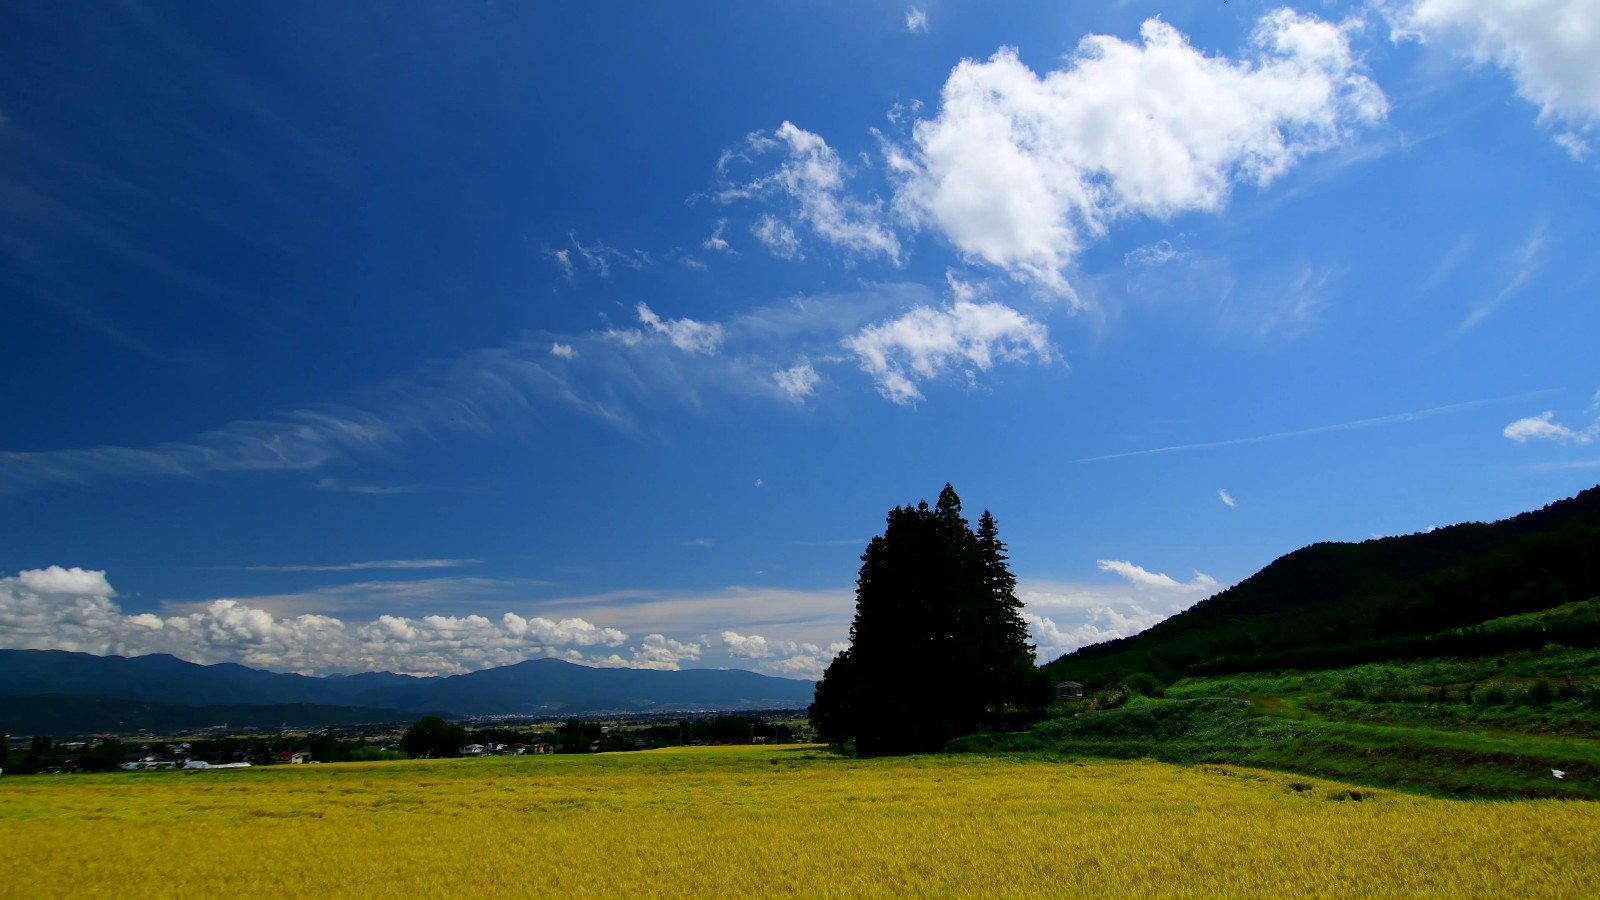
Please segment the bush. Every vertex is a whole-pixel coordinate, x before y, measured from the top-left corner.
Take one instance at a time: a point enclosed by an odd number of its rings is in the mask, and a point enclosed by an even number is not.
[[[1528,703],[1538,706],[1546,705],[1554,701],[1557,696],[1556,689],[1548,679],[1542,677],[1529,688],[1526,695]]]
[[[1476,691],[1473,697],[1473,702],[1477,705],[1483,707],[1503,706],[1511,703],[1511,694],[1502,686],[1491,686]]]
[[[1158,698],[1163,697],[1165,693],[1162,683],[1154,676],[1146,672],[1138,672],[1125,679],[1123,686],[1127,689],[1147,697]]]

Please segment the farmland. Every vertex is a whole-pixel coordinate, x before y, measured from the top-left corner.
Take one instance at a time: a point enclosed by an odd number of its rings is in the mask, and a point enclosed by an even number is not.
[[[846,759],[807,747],[690,748],[642,753],[273,767],[238,771],[0,779],[0,878],[22,897],[67,897],[118,884],[120,896],[270,896],[470,893],[476,897],[526,894],[704,896],[1014,895],[1209,896],[1600,896],[1600,856],[1590,837],[1600,831],[1600,805],[1558,801],[1462,802],[1419,797],[1237,767],[980,756]]]

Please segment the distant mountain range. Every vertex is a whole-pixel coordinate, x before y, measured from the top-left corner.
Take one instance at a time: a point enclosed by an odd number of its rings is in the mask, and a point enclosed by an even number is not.
[[[159,725],[167,729],[241,723],[258,718],[275,725],[295,714],[290,724],[317,725],[406,720],[428,712],[456,716],[589,714],[727,710],[804,707],[812,701],[814,683],[738,670],[693,670],[671,671],[593,668],[546,658],[460,675],[428,678],[386,673],[315,677],[262,671],[235,664],[197,665],[163,654],[135,657],[105,657],[64,651],[0,650],[0,729],[15,734],[73,731],[114,731]]]
[[[1167,683],[1185,676],[1335,667],[1398,659],[1477,655],[1539,648],[1552,641],[1579,648],[1595,644],[1595,623],[1580,615],[1520,624],[1499,621],[1600,597],[1600,486],[1537,510],[1493,523],[1466,523],[1416,534],[1351,543],[1318,543],[1287,554],[1238,584],[1134,636],[1085,647],[1046,665],[1055,676],[1099,687],[1143,671]]]

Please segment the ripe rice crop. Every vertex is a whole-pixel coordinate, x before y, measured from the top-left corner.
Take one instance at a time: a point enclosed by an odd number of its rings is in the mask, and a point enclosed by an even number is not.
[[[1600,897],[1600,805],[1558,801],[1456,802],[1409,796],[1248,769],[1135,762],[1050,762],[973,756],[864,760],[835,758],[814,749],[776,747],[283,767],[220,771],[0,778],[0,880],[14,897],[82,897],[110,891],[117,897],[513,896],[830,897],[876,896],[1377,897]]]

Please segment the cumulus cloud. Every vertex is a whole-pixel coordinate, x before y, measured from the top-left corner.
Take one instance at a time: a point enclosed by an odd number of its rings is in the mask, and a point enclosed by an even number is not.
[[[629,638],[625,632],[572,617],[557,620],[508,612],[499,617],[426,615],[418,617],[383,615],[366,622],[351,622],[318,613],[279,617],[235,599],[218,599],[180,615],[124,614],[103,571],[51,566],[0,579],[0,645],[8,649],[53,649],[129,656],[166,653],[198,663],[236,662],[259,668],[310,673],[384,670],[420,674],[450,674],[515,663],[537,656],[565,654],[578,648],[622,646]],[[641,663],[661,668],[669,652],[682,659],[695,658],[690,645],[651,640],[650,635],[635,652]]]
[[[926,11],[922,8],[913,6],[907,9],[905,15],[905,25],[908,32],[915,33],[926,33],[928,29],[928,21]]]
[[[813,394],[820,377],[808,361],[803,361],[793,367],[775,372],[774,377],[780,391],[793,400],[800,401]]]
[[[1540,122],[1563,120],[1592,126],[1600,120],[1600,67],[1594,63],[1600,56],[1600,7],[1590,0],[1415,0],[1391,4],[1388,9],[1396,39],[1411,38],[1451,48],[1481,64],[1492,64],[1510,73],[1521,96],[1538,106]]]
[[[816,680],[821,678],[824,670],[834,657],[849,646],[844,642],[837,642],[822,646],[815,643],[769,639],[760,635],[742,635],[734,631],[723,631],[719,638],[728,656],[738,659],[758,660],[758,668],[771,674]]]
[[[647,304],[640,302],[637,306],[637,314],[640,322],[655,333],[666,336],[672,345],[685,352],[708,355],[715,353],[724,337],[724,329],[720,324],[701,322],[686,318],[664,320],[650,309]]]
[[[1202,54],[1176,28],[1156,18],[1143,23],[1139,45],[1102,35],[1085,37],[1065,67],[1040,76],[1023,64],[1014,48],[1003,48],[986,61],[965,60],[953,70],[943,87],[938,115],[914,124],[910,147],[886,146],[890,169],[898,181],[894,207],[910,222],[936,230],[967,256],[1058,295],[1073,297],[1066,271],[1085,245],[1105,233],[1110,222],[1130,215],[1165,219],[1187,211],[1219,211],[1237,181],[1264,186],[1308,154],[1335,146],[1356,126],[1385,116],[1387,100],[1354,58],[1345,27],[1282,8],[1259,19],[1247,57],[1236,60]]]
[[[1218,494],[1220,501],[1232,509],[1237,506],[1237,500],[1225,489],[1219,489]]]
[[[570,344],[558,342],[553,342],[550,347],[550,355],[563,359],[570,360],[575,359],[578,355],[577,350]]]
[[[1130,576],[1126,585],[1116,586],[1066,584],[1026,579],[1019,583],[1017,594],[1024,604],[1023,616],[1041,660],[1049,660],[1083,646],[1137,634],[1216,592],[1220,585],[1208,576],[1198,575],[1187,585],[1164,575],[1149,572],[1130,563],[1122,563]]]
[[[746,182],[726,183],[716,197],[723,202],[750,199],[781,200],[787,204],[791,222],[832,245],[862,257],[882,256],[898,265],[902,252],[898,237],[887,224],[883,202],[852,197],[846,190],[847,170],[837,152],[821,137],[785,121],[773,132],[752,134],[746,141],[745,152],[736,157],[725,154],[718,173],[726,179],[728,163],[734,158],[751,159],[773,153],[782,154],[777,169]],[[758,220],[753,232],[774,254],[786,259],[802,258],[795,228],[769,213]]]
[[[644,639],[641,645],[632,655],[628,663],[628,667],[678,671],[682,662],[699,660],[702,650],[702,645],[698,643],[679,642],[659,634],[649,634]]]
[[[923,398],[917,381],[935,378],[951,368],[963,365],[986,372],[997,361],[1017,362],[1031,357],[1042,363],[1053,359],[1046,326],[1003,304],[959,299],[944,310],[919,305],[898,318],[872,325],[845,339],[842,344],[855,355],[862,369],[872,376],[882,397],[903,406]]]
[[[45,596],[78,595],[95,598],[109,598],[115,594],[103,571],[87,570],[78,567],[66,568],[52,565],[44,569],[21,571],[14,581],[21,590]]]
[[[1193,581],[1186,583],[1180,582],[1166,574],[1151,572],[1128,561],[1116,560],[1097,560],[1097,567],[1102,571],[1118,575],[1135,585],[1143,587],[1177,591],[1213,591],[1219,587],[1218,582],[1205,573],[1196,572]]]
[[[1506,426],[1503,430],[1503,436],[1518,443],[1527,443],[1531,441],[1548,441],[1570,444],[1588,444],[1600,435],[1600,423],[1595,423],[1580,431],[1554,421],[1554,411],[1547,411],[1539,415],[1520,419]]]

